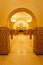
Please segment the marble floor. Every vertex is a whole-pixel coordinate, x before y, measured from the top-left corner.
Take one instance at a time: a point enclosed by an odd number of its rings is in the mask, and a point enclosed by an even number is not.
[[[21,34],[13,36],[13,39],[10,39],[10,53],[7,55],[0,55],[0,65],[43,65],[43,55],[36,55],[33,51],[33,35],[31,40],[29,36],[30,35],[26,35]]]

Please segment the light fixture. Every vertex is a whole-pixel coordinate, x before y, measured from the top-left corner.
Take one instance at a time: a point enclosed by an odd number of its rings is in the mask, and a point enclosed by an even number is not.
[[[32,22],[32,19],[28,20],[26,21],[28,22]]]
[[[16,20],[11,18],[11,22],[16,22]]]
[[[32,22],[32,17],[30,16],[27,20],[27,22]]]

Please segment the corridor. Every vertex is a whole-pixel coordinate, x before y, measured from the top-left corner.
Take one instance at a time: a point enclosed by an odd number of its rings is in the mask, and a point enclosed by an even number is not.
[[[43,65],[43,0],[0,0],[0,65]]]
[[[29,35],[24,35],[20,33],[21,34],[13,36],[13,40],[12,38],[10,42],[11,42],[11,46],[10,44],[11,48],[11,52],[13,52],[16,53],[14,52],[19,53],[23,53],[32,52],[33,50],[33,37],[31,40]]]
[[[30,35],[26,35],[20,34],[18,35],[14,35],[12,40],[10,37],[10,44],[11,42],[10,47],[11,49],[9,54],[7,55],[0,55],[0,65],[43,65],[43,56],[42,55],[38,55],[38,57],[33,51],[33,36],[31,40],[29,36]]]

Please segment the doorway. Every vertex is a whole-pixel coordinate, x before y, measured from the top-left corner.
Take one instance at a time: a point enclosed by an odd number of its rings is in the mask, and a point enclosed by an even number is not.
[[[26,52],[32,51],[33,49],[33,39],[34,37],[30,30],[35,30],[33,29],[37,26],[36,23],[36,19],[33,13],[29,10],[25,8],[19,8],[17,9],[16,9],[9,14],[8,19],[9,26],[10,30],[14,30],[13,31],[11,34],[13,35],[13,39],[10,38],[11,44],[10,42],[11,47],[11,51],[17,52],[15,51],[19,52],[22,52],[23,54],[23,51]],[[30,34],[32,34],[32,37],[30,37]],[[30,38],[31,38],[31,39],[30,40]]]

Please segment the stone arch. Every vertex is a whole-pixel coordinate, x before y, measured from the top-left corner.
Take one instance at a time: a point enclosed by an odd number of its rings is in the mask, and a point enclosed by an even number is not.
[[[18,8],[14,10],[9,14],[7,21],[8,23],[10,21],[12,16],[16,13],[21,12],[25,12],[31,15],[34,20],[34,24],[36,24],[32,26],[38,27],[37,26],[37,21],[35,16],[33,12],[25,8]]]
[[[7,21],[9,23],[11,19],[11,18],[15,13],[20,12],[25,12],[31,15],[34,20],[35,26],[36,28],[37,26],[37,22],[36,17],[33,12],[25,8],[18,8],[14,10],[9,14]],[[30,37],[31,39],[31,36]],[[12,36],[12,38],[13,38],[13,37]],[[34,47],[35,47],[35,46],[34,45]]]

